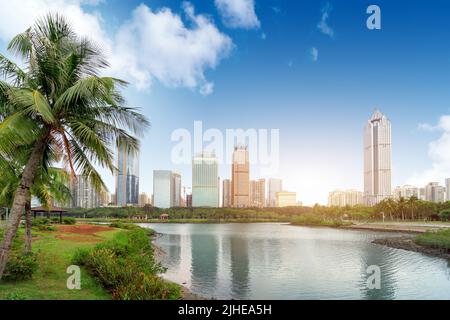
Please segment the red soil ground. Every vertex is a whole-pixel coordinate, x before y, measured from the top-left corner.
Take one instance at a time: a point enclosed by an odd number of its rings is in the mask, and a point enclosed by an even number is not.
[[[90,242],[94,243],[102,240],[96,237],[98,232],[111,231],[115,229],[110,227],[105,226],[87,225],[64,225],[56,227],[61,234],[57,235],[56,238],[63,240],[75,241],[80,242]]]

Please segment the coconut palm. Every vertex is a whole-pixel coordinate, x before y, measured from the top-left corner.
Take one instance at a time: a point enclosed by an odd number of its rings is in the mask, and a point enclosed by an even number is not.
[[[126,85],[125,81],[110,77],[101,77],[100,72],[109,65],[98,48],[88,40],[77,37],[65,19],[58,15],[48,15],[23,33],[14,37],[7,49],[24,59],[25,70],[0,54],[0,73],[6,80],[0,82],[0,114],[5,114],[0,125],[0,156],[6,159],[25,158],[19,184],[15,192],[9,219],[0,248],[0,280],[9,256],[12,241],[17,232],[21,216],[38,172],[50,167],[55,161],[62,162],[73,175],[76,171],[89,178],[93,186],[98,190],[105,186],[94,165],[98,165],[114,170],[113,159],[113,147],[123,143],[129,152],[137,152],[140,143],[133,135],[140,135],[148,124],[147,120],[135,110],[124,106],[124,100],[119,91],[120,87]]]

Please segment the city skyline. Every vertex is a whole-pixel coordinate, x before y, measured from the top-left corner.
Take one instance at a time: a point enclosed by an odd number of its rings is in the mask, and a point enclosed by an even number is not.
[[[367,3],[361,0],[349,7],[344,1],[293,1],[277,0],[255,1],[254,13],[259,23],[249,28],[231,28],[223,23],[221,11],[214,5],[214,1],[192,2],[190,6],[183,5],[183,1],[170,0],[162,2],[138,1],[61,1],[50,3],[40,0],[28,1],[19,7],[6,2],[0,13],[0,51],[7,53],[6,46],[13,36],[27,29],[30,23],[50,11],[57,11],[69,16],[77,32],[98,42],[110,56],[113,74],[131,82],[124,94],[130,106],[138,107],[151,120],[152,126],[141,139],[140,163],[145,163],[147,168],[169,168],[181,173],[184,185],[192,185],[191,166],[171,163],[171,133],[180,128],[192,129],[194,121],[201,120],[206,126],[224,132],[228,128],[280,128],[280,171],[272,176],[281,178],[287,190],[296,191],[300,200],[309,205],[327,203],[328,192],[337,189],[363,189],[360,135],[367,117],[378,106],[396,126],[391,138],[395,143],[392,159],[392,186],[408,184],[422,186],[434,180],[445,186],[445,179],[450,176],[448,134],[450,130],[450,86],[448,57],[450,53],[450,44],[444,41],[446,27],[450,27],[446,13],[450,8],[450,2],[439,2],[440,11],[434,10],[423,1],[408,1],[408,14],[404,14],[404,6],[391,1],[382,0],[377,3],[382,10],[383,28],[376,32],[365,27]],[[167,32],[162,39],[171,39],[173,51],[166,52],[157,41],[152,28],[144,29],[142,25],[158,27],[163,11],[167,15],[167,25],[179,25],[174,30],[191,38],[200,55],[192,56],[189,50],[179,50],[186,38]],[[140,191],[153,194],[152,170],[140,169]],[[328,2],[331,9],[326,23],[333,32],[327,34],[317,27]],[[211,29],[217,46],[210,48],[200,40],[206,27]],[[102,168],[101,172],[110,193],[115,191],[114,174]],[[192,22],[192,8],[194,17],[207,17],[210,21],[201,27]],[[250,179],[271,178],[258,172],[258,168],[251,168]],[[230,178],[227,166],[219,165],[219,177]],[[134,49],[129,52],[122,52],[126,47]],[[134,67],[132,75],[129,66]]]

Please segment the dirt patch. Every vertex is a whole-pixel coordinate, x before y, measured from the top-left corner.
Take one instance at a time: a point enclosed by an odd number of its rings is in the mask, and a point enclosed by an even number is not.
[[[63,235],[59,235],[55,237],[57,238],[57,239],[70,241],[88,243],[97,243],[101,242],[101,239],[89,236],[73,236]]]
[[[389,238],[381,239],[377,239],[373,241],[373,243],[386,246],[393,248],[400,249],[417,252],[425,254],[432,256],[439,257],[450,260],[450,253],[445,250],[427,247],[416,244],[413,237],[407,237],[403,237]]]
[[[70,233],[84,235],[94,235],[99,232],[112,231],[116,229],[107,226],[89,225],[65,225],[63,226],[58,226],[58,231],[62,232],[63,233]]]

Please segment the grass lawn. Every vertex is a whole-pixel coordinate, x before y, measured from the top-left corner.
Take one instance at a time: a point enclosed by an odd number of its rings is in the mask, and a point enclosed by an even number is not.
[[[81,290],[69,290],[66,285],[67,279],[70,275],[66,273],[66,269],[71,263],[72,254],[79,248],[90,248],[103,241],[111,239],[120,230],[109,228],[108,231],[102,231],[86,233],[77,233],[77,230],[63,229],[71,226],[62,226],[56,231],[33,231],[33,251],[38,253],[39,268],[31,280],[20,281],[16,282],[0,282],[0,300],[5,299],[9,299],[13,296],[18,296],[22,298],[33,300],[75,300],[80,299],[84,300],[107,299],[111,299],[110,294],[99,285],[86,271],[82,269],[81,278]],[[20,229],[20,237],[23,237],[23,229]]]
[[[427,232],[423,234],[419,235],[415,238],[415,242],[420,245],[437,249],[445,250],[450,251],[450,229],[446,229],[448,230],[442,230],[435,232]]]

